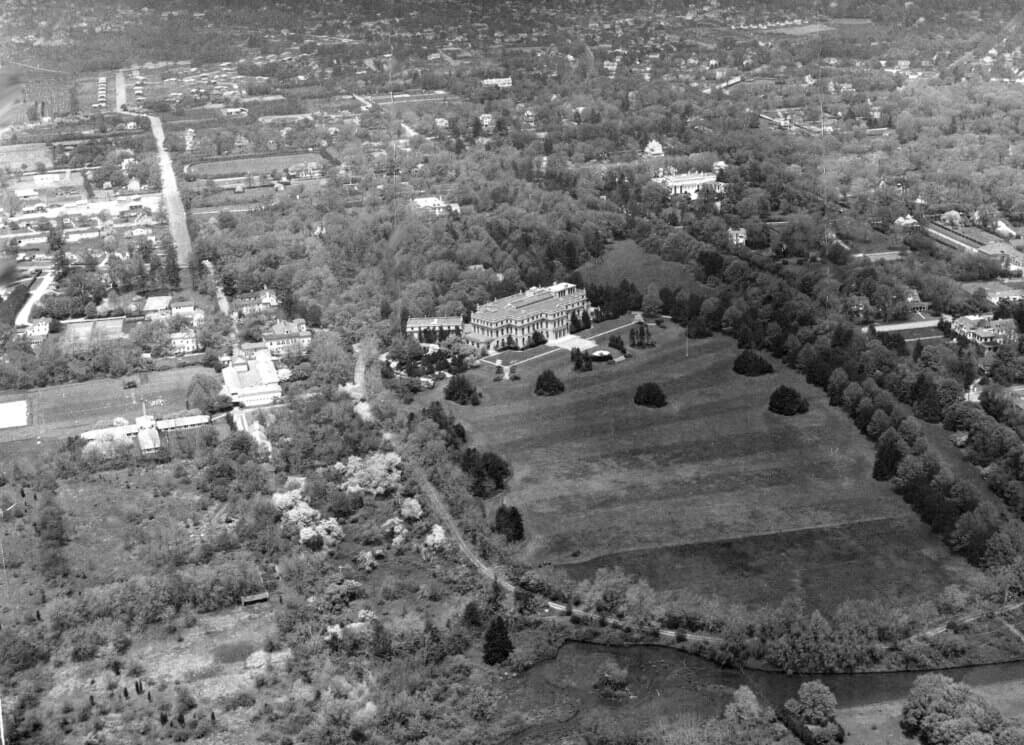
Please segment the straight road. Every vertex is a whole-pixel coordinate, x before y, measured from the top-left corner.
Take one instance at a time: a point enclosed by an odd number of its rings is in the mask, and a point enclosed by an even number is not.
[[[123,111],[127,103],[127,96],[125,75],[123,70],[117,70],[115,73],[115,111],[119,112]]]
[[[158,149],[162,188],[164,200],[171,236],[176,247],[183,287],[191,287],[191,273],[190,264],[192,252],[191,241],[187,226],[186,215],[178,188],[171,158],[164,145],[165,138],[162,122],[157,116],[149,115],[150,126]]]

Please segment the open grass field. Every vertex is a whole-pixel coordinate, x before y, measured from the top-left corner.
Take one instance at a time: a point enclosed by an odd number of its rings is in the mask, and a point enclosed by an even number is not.
[[[528,563],[585,564],[585,570],[619,564],[640,573],[665,590],[701,589],[756,603],[790,590],[803,592],[810,602],[825,608],[844,598],[903,592],[928,593],[971,570],[921,527],[918,517],[885,485],[872,480],[873,447],[841,412],[828,406],[823,393],[806,385],[797,374],[784,368],[762,378],[744,378],[731,371],[736,345],[725,336],[690,342],[688,358],[681,328],[655,330],[656,348],[636,351],[634,358],[618,365],[602,365],[585,374],[571,372],[567,353],[520,367],[521,381],[496,383],[480,373],[483,404],[455,411],[470,433],[471,445],[496,450],[511,462],[514,475],[505,499],[523,512],[527,538],[520,552]],[[811,401],[811,412],[792,419],[768,412],[767,397],[781,382],[799,388]],[[566,394],[546,399],[531,394],[535,378],[543,367],[552,367],[566,383]],[[638,383],[659,382],[670,402],[662,409],[637,408],[631,400]]]
[[[29,143],[25,144],[9,145],[0,146],[0,170],[18,171],[23,170],[36,171],[37,164],[41,163],[47,168],[52,167],[52,155],[49,146],[43,143]]]
[[[144,374],[138,388],[123,389],[123,379],[102,379],[26,391],[7,391],[0,393],[0,403],[24,400],[28,402],[28,425],[23,427],[0,429],[0,444],[21,440],[56,439],[77,435],[86,430],[109,425],[114,418],[123,417],[131,419],[142,414],[144,404],[147,413],[158,415],[185,410],[185,398],[192,376],[207,369],[195,366]]]
[[[580,267],[579,272],[586,284],[597,285],[618,286],[623,279],[629,280],[642,291],[652,282],[661,287],[676,289],[689,285],[694,281],[689,270],[681,263],[666,261],[658,256],[647,253],[634,242],[628,239],[611,244],[599,258]]]

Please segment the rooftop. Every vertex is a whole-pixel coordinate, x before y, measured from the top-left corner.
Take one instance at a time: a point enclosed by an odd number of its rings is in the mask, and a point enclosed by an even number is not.
[[[478,308],[474,315],[475,320],[503,320],[528,317],[536,314],[554,312],[565,307],[564,297],[582,292],[571,283],[562,282],[546,287],[533,287],[521,293],[497,299]]]

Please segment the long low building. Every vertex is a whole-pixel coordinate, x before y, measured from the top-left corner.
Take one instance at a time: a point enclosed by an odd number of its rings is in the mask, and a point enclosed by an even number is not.
[[[571,320],[574,313],[578,319],[591,309],[585,290],[570,283],[562,282],[546,287],[533,287],[521,293],[497,299],[481,306],[471,315],[469,340],[492,346],[509,346],[526,347],[531,345],[535,333],[539,333],[549,340],[571,334]]]
[[[450,317],[410,317],[406,320],[405,333],[412,335],[419,341],[433,343],[439,342],[451,334],[461,334],[463,329],[463,321],[461,316],[452,316]]]

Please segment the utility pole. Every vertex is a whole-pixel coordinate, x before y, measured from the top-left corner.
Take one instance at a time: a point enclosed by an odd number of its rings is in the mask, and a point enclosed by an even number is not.
[[[3,717],[2,698],[0,698],[0,745],[6,745]]]

